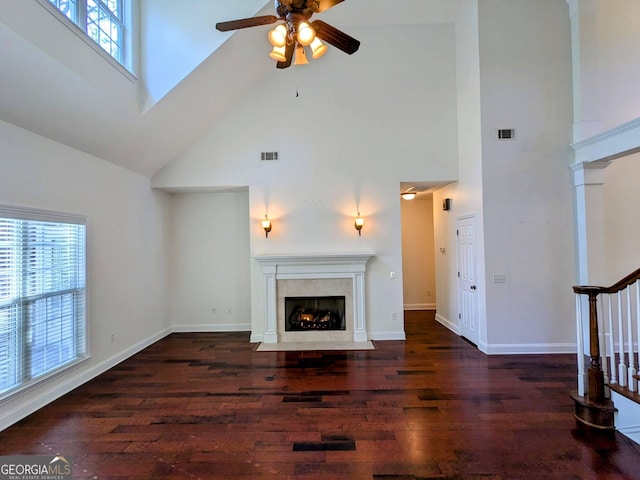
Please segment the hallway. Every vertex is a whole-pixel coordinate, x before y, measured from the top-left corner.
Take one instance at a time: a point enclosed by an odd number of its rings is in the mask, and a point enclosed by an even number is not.
[[[377,342],[375,351],[325,352],[254,352],[247,333],[172,334],[0,434],[0,454],[58,454],[72,458],[74,478],[97,479],[287,479],[490,479],[495,480],[640,479],[640,448],[619,434],[591,440],[576,428],[570,394],[575,382],[575,356],[486,356],[433,320],[432,312],[406,312],[407,341]]]

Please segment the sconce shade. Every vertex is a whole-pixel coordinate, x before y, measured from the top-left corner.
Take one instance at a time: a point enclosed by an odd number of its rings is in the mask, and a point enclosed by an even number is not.
[[[271,44],[275,47],[285,47],[286,43],[287,33],[287,29],[284,24],[280,24],[269,32],[268,37]]]
[[[328,48],[325,44],[322,43],[320,39],[316,37],[311,44],[310,47],[312,51],[312,57],[313,59],[317,59],[321,57],[327,52]]]
[[[299,43],[304,46],[310,45],[316,37],[316,33],[314,29],[306,22],[301,22],[298,26],[297,38]]]
[[[306,57],[306,53],[304,47],[299,45],[300,46],[296,47],[295,60],[294,65],[305,65],[309,63]]]
[[[406,193],[402,193],[401,196],[404,200],[412,200],[416,197],[416,193],[410,192],[404,192]]]
[[[358,214],[354,222],[355,229],[358,231],[358,235],[361,236],[361,231],[363,227],[364,223],[364,218],[361,217],[359,211]]]
[[[270,57],[277,61],[282,62],[286,61],[285,51],[285,47],[283,45],[282,47],[274,46],[274,47],[270,54],[269,53]]]
[[[272,229],[272,225],[266,214],[265,213],[265,217],[261,222],[262,228],[263,228],[265,232],[265,236],[267,239],[269,233]]]

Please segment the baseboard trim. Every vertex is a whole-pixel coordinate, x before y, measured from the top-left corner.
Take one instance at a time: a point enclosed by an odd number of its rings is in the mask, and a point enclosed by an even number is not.
[[[573,354],[577,353],[575,343],[532,343],[530,344],[484,344],[483,346],[486,350],[482,349],[489,355],[512,355],[535,354]]]
[[[370,340],[378,341],[397,340],[406,340],[406,335],[404,331],[384,331],[382,332],[369,332],[369,336]]]
[[[9,409],[0,416],[0,432],[57,399],[101,374],[171,333],[170,327],[137,343],[125,350],[105,360],[94,366],[76,373],[69,378],[56,382],[43,392],[33,396],[33,390],[27,390],[7,400],[7,404],[17,402],[16,406]]]
[[[421,303],[419,304],[406,304],[403,306],[404,310],[436,310],[436,304],[434,303]]]
[[[251,331],[251,324],[203,324],[181,325],[174,325],[172,329],[172,333],[192,333],[215,332],[242,332]]]
[[[457,335],[460,335],[459,325],[453,323],[450,321],[445,317],[438,313],[436,313],[435,318],[436,322],[437,321]]]

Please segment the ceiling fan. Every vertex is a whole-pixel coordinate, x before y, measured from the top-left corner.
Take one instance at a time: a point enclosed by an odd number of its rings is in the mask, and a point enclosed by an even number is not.
[[[307,64],[305,47],[309,47],[314,59],[321,57],[327,50],[327,46],[321,42],[324,41],[350,55],[356,52],[359,48],[361,42],[321,20],[308,21],[314,13],[320,13],[340,3],[345,0],[275,0],[275,8],[277,15],[267,15],[216,23],[216,29],[223,32],[257,26],[273,24],[279,21],[283,22],[269,32],[269,40],[273,46],[270,56],[277,61],[277,68],[283,69],[288,67],[293,63],[295,53],[295,64]]]

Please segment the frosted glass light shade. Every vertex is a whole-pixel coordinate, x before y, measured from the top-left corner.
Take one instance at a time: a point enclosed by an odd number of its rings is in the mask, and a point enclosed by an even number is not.
[[[301,22],[298,27],[297,39],[300,44],[306,46],[310,45],[316,37],[316,33],[314,29],[306,22]]]
[[[286,61],[285,51],[285,47],[283,45],[282,47],[274,46],[273,50],[269,54],[272,59],[282,62]]]
[[[271,44],[275,47],[284,47],[286,44],[287,30],[284,24],[280,24],[269,32],[268,37]]]
[[[299,45],[300,46],[296,47],[295,60],[294,65],[305,65],[309,63],[306,57],[306,53],[304,47]]]
[[[311,44],[310,47],[312,51],[312,58],[317,59],[321,57],[327,52],[328,48],[325,44],[322,43],[320,39],[316,37]]]

